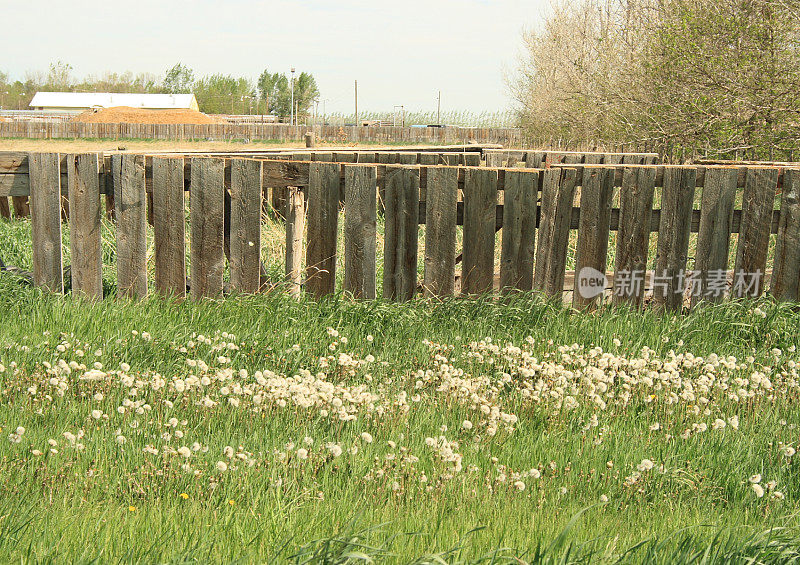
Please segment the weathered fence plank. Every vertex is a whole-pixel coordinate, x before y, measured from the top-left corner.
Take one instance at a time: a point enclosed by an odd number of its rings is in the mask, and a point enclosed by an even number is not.
[[[296,187],[290,187],[287,200],[286,227],[285,273],[289,287],[289,293],[294,296],[299,296],[301,292],[303,273],[302,265],[303,257],[303,242],[306,218],[305,201],[305,194],[302,188]]]
[[[629,304],[635,307],[641,307],[644,295],[650,234],[650,226],[655,189],[655,169],[646,169],[626,168],[623,175],[623,180],[620,192],[620,216],[616,250],[614,289],[612,300],[614,304]],[[623,280],[627,286],[622,286]]]
[[[307,219],[308,223],[306,268],[307,272],[306,289],[312,297],[319,298],[335,291],[340,179],[341,166],[334,163],[323,163],[313,162],[309,169],[309,187]]]
[[[417,283],[418,243],[419,197],[419,167],[400,166],[387,168],[384,181],[385,191],[385,216],[383,294],[384,298],[400,301],[410,300],[415,295]]]
[[[797,301],[800,297],[800,169],[786,170],[783,186],[780,215],[774,261],[774,265],[770,289],[770,294],[780,301]]]
[[[183,159],[154,157],[152,163],[154,244],[155,252],[155,288],[161,295],[184,298],[186,289],[185,238],[185,222],[184,167]]]
[[[8,197],[2,196],[4,197],[0,197],[0,218],[10,218],[11,216]]]
[[[60,158],[58,153],[30,153],[28,159],[31,193],[32,258],[34,285],[47,288],[55,292],[63,292],[63,274],[60,205],[61,194],[60,165]]]
[[[491,292],[493,288],[496,214],[498,172],[493,169],[466,169],[464,189],[464,217],[462,279],[462,294],[481,294]]]
[[[191,296],[197,299],[206,297],[213,298],[221,296],[223,291],[223,279],[225,259],[224,248],[224,159],[214,158],[192,158],[191,163],[190,198],[190,223],[191,239],[190,260]]]
[[[376,295],[376,221],[377,169],[373,166],[345,166],[345,204],[344,247],[345,259],[344,290],[352,294],[354,298],[373,299]]]
[[[146,253],[147,249],[146,234],[147,225],[146,214],[145,169],[142,155],[122,154],[112,156],[112,170],[114,190],[117,251],[117,276],[118,296],[128,298],[141,298],[147,295]]]
[[[97,153],[69,155],[67,159],[68,197],[71,204],[70,224],[71,282],[73,292],[89,299],[96,300],[103,298],[101,231],[101,199],[99,181],[99,162]]]
[[[693,201],[696,183],[696,169],[689,168],[685,169],[666,169],[664,175],[654,283],[654,304],[657,308],[676,311],[681,309],[683,302],[683,284],[685,280]]]
[[[428,197],[426,203],[425,260],[423,288],[426,296],[448,296],[454,294],[455,273],[457,204],[458,196],[458,168],[432,167],[427,172]]]
[[[576,170],[567,168],[551,168],[545,170],[543,174],[538,244],[536,249],[535,266],[533,284],[535,288],[550,296],[561,296],[564,284],[566,258],[569,238],[570,221],[576,186]]]
[[[606,271],[611,212],[614,191],[612,170],[606,168],[593,170],[584,180],[581,188],[579,225],[576,249],[576,287],[573,292],[573,308],[590,309],[596,306],[598,297],[602,300],[603,289],[598,289],[600,294],[595,294],[596,291],[589,292],[578,284],[584,275],[596,273],[604,276]]]
[[[231,163],[231,182],[230,189],[231,205],[230,276],[231,290],[242,293],[256,294],[260,287],[260,272],[262,185],[262,163],[254,160],[234,159]]]
[[[693,281],[700,288],[693,288],[691,304],[693,307],[702,300],[713,302],[722,300],[726,288],[728,258],[735,200],[736,196],[737,170],[732,169],[711,169],[707,171],[700,204],[700,221],[695,258]]]
[[[742,205],[742,214],[734,273],[734,281],[731,295],[738,298],[747,296],[752,297],[760,296],[763,292],[770,232],[770,227],[773,211],[775,193],[777,188],[778,168],[749,168],[747,173]]]
[[[500,271],[500,288],[503,293],[513,290],[530,291],[533,286],[533,273],[537,208],[538,182],[538,172],[505,171],[505,181]]]

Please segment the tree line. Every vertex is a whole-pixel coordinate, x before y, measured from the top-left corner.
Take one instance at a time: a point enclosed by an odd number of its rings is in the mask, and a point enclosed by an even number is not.
[[[7,73],[0,72],[0,108],[26,110],[34,94],[39,91],[156,93],[194,93],[201,112],[213,114],[272,114],[286,119],[291,115],[292,99],[291,77],[279,72],[273,73],[265,69],[256,80],[224,74],[214,74],[198,77],[190,67],[177,63],[162,76],[149,73],[125,73],[106,72],[96,76],[90,75],[81,79],[76,78],[70,64],[59,61],[50,65],[48,72],[28,72],[22,80],[11,81]],[[294,93],[295,109],[301,117],[314,112],[320,95],[315,79],[311,73],[302,72],[294,76]]]
[[[800,0],[574,0],[556,6],[542,28],[523,34],[525,50],[509,86],[518,105],[521,124],[533,137],[559,139],[564,143],[608,145],[632,144],[676,155],[700,155],[716,158],[792,159],[800,147]]]

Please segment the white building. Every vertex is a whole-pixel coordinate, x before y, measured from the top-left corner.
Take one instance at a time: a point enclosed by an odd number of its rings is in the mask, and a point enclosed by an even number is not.
[[[79,112],[95,108],[105,108],[122,106],[147,109],[185,109],[200,110],[194,94],[149,94],[127,93],[103,93],[91,92],[87,93],[73,92],[36,92],[29,106],[35,110],[75,112]]]

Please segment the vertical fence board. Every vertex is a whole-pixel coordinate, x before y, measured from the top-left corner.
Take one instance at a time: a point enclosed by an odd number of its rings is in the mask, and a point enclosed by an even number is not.
[[[479,294],[488,293],[493,290],[494,270],[495,235],[497,196],[498,172],[493,169],[465,169],[464,198],[463,258],[462,265],[462,294]]]
[[[153,214],[155,261],[155,288],[160,294],[181,298],[185,297],[186,285],[185,242],[185,209],[184,158],[164,158],[154,157],[152,163]]]
[[[418,246],[419,190],[420,177],[418,167],[387,167],[384,180],[385,192],[385,216],[383,294],[384,298],[400,301],[410,300],[415,294],[417,282]]]
[[[214,297],[220,296],[223,290],[224,252],[224,158],[191,158],[190,214],[191,242],[190,258],[191,294],[193,298]]]
[[[231,290],[243,293],[256,293],[260,287],[261,214],[262,182],[262,162],[248,159],[231,159],[230,212],[230,227],[231,231],[230,248],[230,276]]]
[[[147,250],[146,233],[146,213],[145,168],[142,156],[129,154],[112,155],[112,168],[114,191],[116,226],[118,296],[128,298],[143,298],[147,293],[146,250]]]
[[[785,171],[784,178],[774,263],[770,292],[778,301],[797,301],[800,297],[800,169],[790,169]]]
[[[457,209],[458,191],[458,168],[430,167],[427,171],[427,187],[426,216],[424,286],[425,296],[448,296],[454,294]]]
[[[303,252],[303,240],[305,228],[305,193],[300,187],[294,187],[289,190],[287,202],[286,221],[286,238],[285,271],[289,285],[289,293],[294,296],[300,296],[303,274],[302,266]]]
[[[538,172],[505,171],[505,178],[500,270],[500,288],[503,293],[513,290],[530,291],[533,286],[533,266],[534,262],[538,185]]]
[[[71,204],[70,225],[70,254],[72,292],[90,299],[102,299],[103,294],[102,275],[101,224],[101,204],[99,180],[99,163],[97,153],[67,156],[68,198]]]
[[[345,211],[344,244],[345,261],[344,290],[352,294],[355,298],[372,299],[376,297],[376,215],[377,169],[373,166],[346,166],[345,171]]]
[[[63,277],[60,208],[61,195],[60,190],[60,158],[58,153],[30,153],[28,157],[30,189],[33,269],[34,285],[44,287],[56,292],[63,292]]]
[[[535,265],[533,284],[536,289],[541,290],[550,296],[561,296],[564,287],[565,267],[572,209],[576,186],[577,170],[568,168],[549,168],[544,171],[542,184],[541,211],[539,226],[539,238],[536,250]]]
[[[730,240],[737,187],[737,170],[733,168],[708,168],[706,171],[700,206],[700,220],[695,258],[694,281],[700,287],[692,289],[692,307],[702,300],[714,302],[722,300],[725,290]]]
[[[314,162],[309,165],[309,186],[307,219],[308,223],[306,268],[307,272],[306,289],[313,297],[318,298],[335,291],[339,193],[340,187],[340,164]]]
[[[696,181],[696,169],[669,169],[664,170],[664,176],[657,249],[656,265],[654,277],[654,303],[657,308],[676,311],[681,309],[683,302],[683,289],[681,285],[685,279],[691,220]]]
[[[655,188],[656,168],[646,169],[624,168],[620,195],[620,213],[615,262],[615,276],[613,301],[616,305],[626,303],[638,308],[642,305],[645,288],[645,281],[650,235],[650,227]],[[627,288],[621,286],[623,282],[627,284]]]
[[[763,291],[775,192],[777,188],[778,168],[749,168],[747,172],[742,205],[742,214],[734,273],[734,284],[731,295],[738,298],[747,296],[752,297],[760,296]]]
[[[586,297],[580,292],[578,283],[585,269],[593,269],[605,276],[606,268],[612,204],[614,189],[614,171],[608,168],[584,169],[583,183],[581,188],[579,225],[576,250],[575,285],[573,292],[573,308],[594,308],[598,297],[602,300],[604,289],[599,289],[599,296],[588,292]]]

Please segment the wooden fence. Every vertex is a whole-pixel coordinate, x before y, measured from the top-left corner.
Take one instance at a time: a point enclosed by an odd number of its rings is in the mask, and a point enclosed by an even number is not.
[[[536,289],[554,297],[564,290],[570,232],[575,229],[575,288],[582,284],[583,271],[605,275],[611,232],[615,232],[614,302],[642,306],[649,276],[655,306],[672,310],[722,298],[718,273],[725,273],[731,297],[758,296],[767,290],[779,300],[797,300],[800,280],[800,168],[710,166],[554,164],[541,169],[407,164],[371,164],[251,158],[148,156],[126,153],[111,155],[107,161],[99,154],[67,155],[31,153],[6,174],[15,180],[0,182],[0,196],[30,196],[35,284],[62,291],[61,198],[66,191],[69,201],[72,292],[102,298],[100,235],[102,194],[115,198],[118,295],[138,298],[148,293],[146,236],[149,211],[154,227],[155,292],[182,297],[186,293],[185,190],[189,190],[190,287],[193,298],[222,296],[227,254],[231,291],[249,293],[259,291],[262,202],[265,187],[285,194],[286,270],[289,289],[319,297],[342,290],[357,298],[411,299],[418,294],[419,225],[425,225],[422,293],[429,297]],[[337,242],[342,201],[344,209],[344,273],[342,287],[337,288]],[[377,281],[377,219],[382,210],[384,226],[383,281]],[[572,302],[578,308],[595,308],[603,294],[573,293]],[[690,234],[697,233],[693,272],[687,272]],[[731,234],[737,234],[734,272],[727,273]],[[617,293],[622,273],[643,283]],[[766,280],[770,234],[775,234],[771,278]],[[656,257],[650,256],[650,233],[657,232]],[[681,285],[691,280],[690,299]],[[496,250],[499,254],[499,279],[495,276]],[[455,282],[460,258],[460,286]],[[498,251],[495,234],[502,229]],[[748,285],[734,282],[750,276]],[[654,273],[647,268],[654,258]]]

